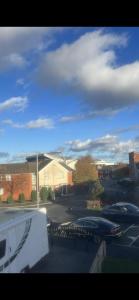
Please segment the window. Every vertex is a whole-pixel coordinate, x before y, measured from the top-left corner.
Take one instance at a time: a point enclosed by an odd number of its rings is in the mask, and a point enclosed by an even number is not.
[[[1,197],[4,193],[4,189],[2,188],[0,188],[0,195]]]
[[[6,240],[2,240],[1,242],[0,240],[0,259],[4,257],[6,250]]]
[[[86,226],[93,228],[97,228],[98,226],[95,222],[89,221],[84,222],[86,223]]]
[[[121,207],[119,206],[112,206],[111,210],[120,211],[121,211]]]
[[[75,224],[87,227],[97,228],[99,226],[95,223],[90,221],[79,221]]]
[[[6,175],[6,181],[11,181],[11,175]]]

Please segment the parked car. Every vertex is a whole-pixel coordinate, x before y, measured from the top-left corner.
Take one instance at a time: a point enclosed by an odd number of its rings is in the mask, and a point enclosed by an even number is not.
[[[137,223],[139,223],[139,207],[136,206],[130,203],[122,202],[121,202],[105,207],[102,211],[102,216],[107,218],[110,220],[117,222]]]
[[[121,179],[117,181],[117,184],[123,187],[130,188],[134,186],[135,182],[135,181],[129,178],[123,178],[125,179]]]
[[[47,216],[47,228],[51,226],[52,225],[52,221],[50,217]]]
[[[77,221],[64,223],[60,225],[59,224],[58,230],[71,236],[87,237],[88,236],[93,237],[93,240],[97,243],[101,241],[103,239],[108,240],[114,238],[112,237],[117,237],[121,236],[122,232],[121,233],[121,228],[119,224],[116,224],[106,219],[99,217],[85,217],[75,220]]]

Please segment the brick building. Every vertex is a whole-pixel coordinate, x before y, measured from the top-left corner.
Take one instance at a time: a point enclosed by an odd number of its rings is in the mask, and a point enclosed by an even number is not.
[[[12,194],[14,200],[18,200],[19,194],[24,193],[26,200],[30,200],[31,196],[31,191],[36,189],[36,156],[28,157],[26,162],[22,163],[6,164],[0,164],[0,195],[2,200],[5,201],[10,194]],[[42,186],[50,187],[53,189],[60,187],[72,185],[72,169],[63,162],[59,162],[48,158],[42,155],[40,155],[38,159],[38,170],[39,188],[44,187]]]
[[[129,155],[129,165],[130,177],[134,180],[138,180],[139,178],[139,153],[135,152],[130,152]]]
[[[29,163],[16,163],[14,164],[0,164],[0,195],[2,200],[6,200],[10,193],[11,195],[12,193],[14,201],[15,200],[19,200],[18,199],[20,193],[24,193],[26,201],[27,200],[29,200],[31,194],[33,183],[34,178],[36,170],[35,168],[35,164]]]

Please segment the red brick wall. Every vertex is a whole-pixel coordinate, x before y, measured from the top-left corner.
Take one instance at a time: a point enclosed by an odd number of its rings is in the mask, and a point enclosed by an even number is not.
[[[13,197],[14,200],[18,200],[18,197],[20,193],[24,193],[25,197],[26,200],[30,200],[30,197],[32,189],[32,175],[31,173],[28,173],[24,174],[12,174],[11,177],[11,181],[0,181],[0,188],[2,188],[4,189],[4,193],[1,198],[3,199],[1,200],[6,200],[10,193],[12,193]]]
[[[129,154],[129,162],[131,163],[135,162],[139,162],[139,153],[132,152],[130,153]]]
[[[135,171],[135,163],[139,162],[139,153],[136,153],[132,152],[130,153],[129,154],[129,163],[130,177],[134,178],[136,176]]]
[[[67,174],[68,178],[68,185],[73,185],[72,174],[72,172],[68,172],[68,176]]]

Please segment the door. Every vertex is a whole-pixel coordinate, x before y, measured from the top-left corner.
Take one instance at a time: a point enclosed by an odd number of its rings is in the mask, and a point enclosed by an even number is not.
[[[0,235],[0,273],[9,273],[9,246],[8,235],[7,233],[3,233],[1,234]]]

